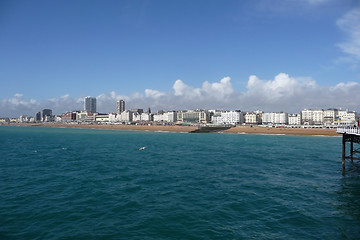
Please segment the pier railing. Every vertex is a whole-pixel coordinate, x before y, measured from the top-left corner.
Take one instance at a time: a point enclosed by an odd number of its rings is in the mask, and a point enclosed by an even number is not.
[[[360,135],[360,128],[358,127],[338,127],[336,131],[338,133],[342,133],[351,134]]]

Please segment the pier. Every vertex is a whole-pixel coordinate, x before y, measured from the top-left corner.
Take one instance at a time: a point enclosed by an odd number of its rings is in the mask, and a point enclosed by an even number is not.
[[[191,133],[203,133],[218,132],[226,130],[231,128],[233,126],[202,126],[197,129],[190,132]]]
[[[346,160],[350,158],[350,162],[354,167],[356,171],[357,167],[354,163],[354,160],[360,160],[360,156],[357,154],[360,154],[360,148],[354,148],[354,143],[356,144],[360,144],[360,128],[358,127],[341,127],[337,128],[337,133],[342,134],[342,174],[345,175],[346,171]],[[347,143],[350,143],[350,149],[347,151]],[[349,152],[349,155],[346,153]]]

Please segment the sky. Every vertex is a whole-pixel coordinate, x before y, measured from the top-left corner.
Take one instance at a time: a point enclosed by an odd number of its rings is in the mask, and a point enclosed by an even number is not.
[[[0,117],[17,117],[21,115],[31,116],[45,108],[51,108],[54,114],[83,109],[84,96],[97,97],[97,110],[104,113],[116,111],[116,101],[123,98],[126,102],[126,108],[140,108],[156,110],[214,109],[252,111],[258,110],[296,113],[305,108],[342,108],[360,112],[360,0],[230,0],[219,1],[209,0],[120,0],[95,1],[91,0],[0,0]]]

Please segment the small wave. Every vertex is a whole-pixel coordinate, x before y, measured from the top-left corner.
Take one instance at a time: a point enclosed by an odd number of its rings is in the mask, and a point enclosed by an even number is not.
[[[311,135],[309,136],[320,137],[333,137],[337,138],[342,137],[341,135],[337,136],[327,135]]]

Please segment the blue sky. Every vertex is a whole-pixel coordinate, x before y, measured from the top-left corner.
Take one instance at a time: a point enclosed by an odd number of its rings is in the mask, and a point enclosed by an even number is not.
[[[2,0],[0,6],[0,117],[24,114],[32,115],[42,108],[51,108],[56,113],[82,108],[82,98],[89,95],[98,97],[98,110],[105,112],[115,111],[115,101],[121,98],[126,99],[128,107],[163,109],[211,108],[297,112],[304,108],[341,107],[359,111],[360,97],[349,97],[360,92],[360,1],[342,0],[286,0],[208,1],[88,1],[32,1]]]

